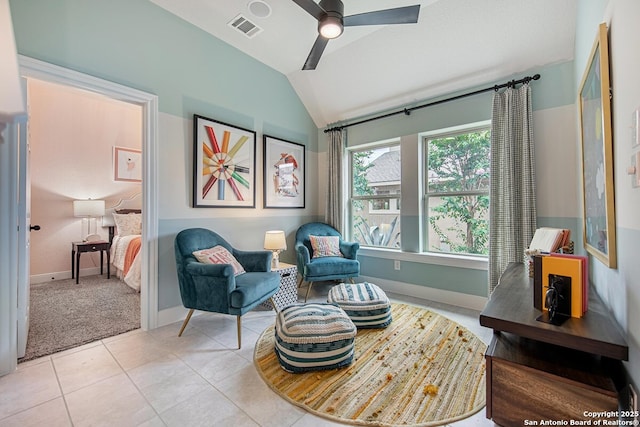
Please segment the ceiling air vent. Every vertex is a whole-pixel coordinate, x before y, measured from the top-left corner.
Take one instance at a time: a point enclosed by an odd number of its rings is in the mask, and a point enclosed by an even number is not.
[[[228,25],[236,29],[246,35],[247,37],[252,38],[263,30],[244,16],[240,14],[230,21]]]

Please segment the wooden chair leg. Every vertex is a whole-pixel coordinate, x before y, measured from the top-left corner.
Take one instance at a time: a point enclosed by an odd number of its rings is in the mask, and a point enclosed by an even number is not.
[[[301,286],[303,281],[303,277],[301,276],[297,286],[299,289]]]
[[[310,281],[308,286],[305,298],[305,303],[307,302],[313,282]]]
[[[350,276],[349,280],[351,284],[355,284],[355,282],[352,276],[351,278]]]
[[[194,309],[190,309],[186,318],[185,319],[181,328],[178,335],[179,337],[181,336],[189,321],[194,311]]]
[[[273,297],[270,297],[269,300],[273,308],[276,313],[280,311],[279,310],[278,307],[273,299]]]
[[[239,315],[237,315],[237,329],[238,345],[238,349],[241,349],[241,316]]]

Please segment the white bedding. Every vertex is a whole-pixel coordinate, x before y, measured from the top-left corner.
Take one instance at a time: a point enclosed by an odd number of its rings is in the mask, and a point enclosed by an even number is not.
[[[116,269],[116,273],[117,277],[124,281],[127,285],[139,292],[141,285],[141,251],[136,255],[130,268],[126,276],[122,277],[123,275],[126,254],[129,243],[135,238],[141,236],[137,235],[129,235],[127,236],[114,236],[111,248],[111,260],[112,264]]]

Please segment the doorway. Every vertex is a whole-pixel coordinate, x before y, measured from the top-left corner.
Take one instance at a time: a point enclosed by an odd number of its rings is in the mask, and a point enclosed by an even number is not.
[[[141,175],[142,107],[90,91],[30,78],[27,82],[28,127],[27,198],[30,202],[31,222],[38,227],[29,233],[30,247],[25,257],[30,278],[29,305],[29,330],[27,344],[19,343],[19,357],[23,347],[26,352],[21,362],[128,331],[139,325],[140,308],[137,276],[135,289],[114,275],[107,274],[113,267],[106,265],[110,254],[109,238],[110,234],[105,221],[113,218],[110,208],[134,197],[140,204],[142,188]],[[135,153],[130,163],[134,166],[126,179],[113,173],[119,170],[116,153]],[[94,236],[90,245],[82,242],[88,235]],[[119,251],[118,265],[122,266],[123,253]],[[141,215],[131,214],[139,220]]]
[[[112,100],[137,105],[141,109],[142,121],[142,143],[143,181],[141,186],[143,202],[143,214],[141,273],[140,305],[141,313],[141,329],[151,329],[157,326],[157,219],[157,213],[155,208],[157,201],[155,156],[157,143],[157,131],[158,101],[156,96],[152,95],[100,79],[30,58],[19,56],[21,75],[27,79],[31,78],[72,88],[87,91],[107,97]],[[23,288],[29,281],[29,277],[19,280],[19,286]],[[18,323],[27,321],[27,319],[18,319]],[[23,311],[28,313],[28,309]]]

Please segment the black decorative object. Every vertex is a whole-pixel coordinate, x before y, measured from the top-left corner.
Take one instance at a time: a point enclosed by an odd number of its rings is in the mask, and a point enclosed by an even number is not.
[[[549,285],[545,294],[545,305],[548,311],[539,316],[536,320],[556,325],[560,325],[571,317],[571,277],[549,274]]]

